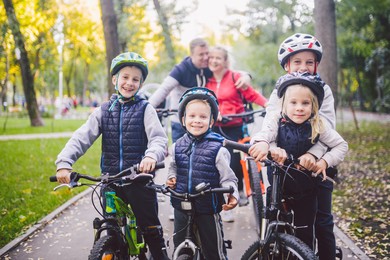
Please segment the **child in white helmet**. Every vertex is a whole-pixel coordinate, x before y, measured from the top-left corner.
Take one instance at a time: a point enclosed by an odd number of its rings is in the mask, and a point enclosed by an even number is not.
[[[318,77],[318,67],[322,58],[323,52],[321,43],[312,35],[301,33],[297,33],[284,40],[280,46],[278,53],[278,60],[283,69],[288,73],[298,72],[301,73],[309,73]],[[331,210],[333,183],[329,182],[323,182],[318,185],[317,199],[318,201],[318,209],[316,217],[315,229],[315,233],[318,243],[318,252],[320,259],[335,259],[336,249],[335,237],[333,231],[334,222]],[[323,163],[322,156],[327,152],[328,147],[320,142],[316,142],[305,154],[300,157],[300,164],[306,168],[313,171],[317,171],[320,163]],[[319,114],[324,118],[326,123],[335,130],[336,119],[333,94],[329,85],[324,84],[324,99]],[[267,131],[272,127],[270,122],[276,117],[280,117],[281,108],[279,98],[277,95],[277,88],[275,88],[270,96],[267,108],[267,113],[263,122],[262,131]],[[256,142],[256,135],[252,138],[252,142]],[[285,155],[279,154],[281,158]]]

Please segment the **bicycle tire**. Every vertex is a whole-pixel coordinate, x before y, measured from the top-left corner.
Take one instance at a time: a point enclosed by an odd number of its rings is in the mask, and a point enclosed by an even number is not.
[[[183,255],[179,255],[176,260],[192,260],[195,258],[191,255],[187,254],[181,254]]]
[[[261,185],[261,172],[258,171],[258,167],[256,162],[253,160],[248,160],[248,169],[249,177],[252,193],[251,197],[252,197],[253,206],[255,215],[256,225],[257,230],[258,234],[260,234],[261,228],[261,223],[263,212],[263,195]]]
[[[108,235],[109,236],[104,236],[99,239],[95,242],[88,258],[88,260],[99,260],[103,259],[122,260],[129,259],[128,253],[126,247],[121,246],[121,243],[118,243],[117,239],[115,237]]]
[[[315,253],[304,243],[296,237],[289,234],[279,233],[278,236],[278,241],[276,244],[276,238],[275,234],[272,234],[269,246],[265,247],[258,241],[254,242],[245,252],[240,260],[252,260],[256,259],[267,260],[275,259],[280,260],[290,260],[294,259],[305,260],[313,260],[317,259]],[[277,250],[277,254],[274,253],[275,246],[278,246]]]

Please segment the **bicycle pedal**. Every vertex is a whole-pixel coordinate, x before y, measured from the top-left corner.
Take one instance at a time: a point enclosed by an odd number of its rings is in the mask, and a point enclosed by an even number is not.
[[[336,258],[341,260],[343,258],[343,254],[342,249],[338,246],[336,246],[336,255],[335,253]]]
[[[227,250],[228,249],[232,249],[232,240],[224,240],[224,242]]]

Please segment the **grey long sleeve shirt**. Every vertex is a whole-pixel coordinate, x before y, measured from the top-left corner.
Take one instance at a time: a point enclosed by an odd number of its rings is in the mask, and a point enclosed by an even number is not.
[[[58,156],[55,162],[57,169],[72,169],[73,164],[80,158],[99,137],[101,134],[101,130],[102,114],[101,107],[97,107],[92,113],[84,124],[74,132],[72,136]],[[159,162],[164,160],[167,148],[168,139],[163,128],[162,127],[155,110],[149,103],[146,107],[144,117],[144,124],[145,130],[148,140],[147,149],[144,156],[150,157]]]

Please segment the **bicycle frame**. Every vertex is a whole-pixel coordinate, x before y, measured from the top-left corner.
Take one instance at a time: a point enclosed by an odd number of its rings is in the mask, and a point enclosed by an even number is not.
[[[120,251],[122,256],[139,256],[145,246],[142,236],[137,227],[136,218],[130,205],[126,204],[123,200],[116,195],[114,191],[108,189],[104,190],[100,193],[97,190],[98,187],[107,186],[115,182],[122,181],[125,183],[130,183],[137,179],[145,179],[152,180],[153,175],[139,172],[139,165],[137,164],[126,169],[115,175],[104,174],[98,177],[95,177],[74,172],[71,173],[71,180],[69,184],[60,184],[53,189],[56,190],[62,187],[74,188],[86,185],[91,187],[93,190],[91,197],[92,203],[95,209],[103,219],[95,218],[93,222],[93,226],[95,230],[94,245],[91,254],[99,252],[103,250],[99,246],[104,247],[109,246],[109,242],[117,244],[114,247]],[[101,240],[103,231],[107,232],[107,239],[97,246],[99,247],[95,250],[95,245]],[[97,194],[102,211],[97,208],[94,202],[94,195]],[[93,180],[96,184],[84,183],[80,183],[79,179]],[[157,163],[155,169],[159,169],[164,167],[164,163]],[[53,182],[57,181],[56,176],[51,176],[49,181]],[[106,201],[105,207],[103,206],[102,199],[103,195]],[[109,236],[114,237],[114,242],[108,239]],[[114,248],[111,253],[114,253]]]
[[[225,188],[210,188],[209,184],[203,183],[198,184],[195,188],[197,193],[193,194],[187,193],[179,193],[168,187],[164,185],[158,185],[150,183],[147,187],[153,189],[157,192],[164,194],[170,193],[172,196],[182,200],[181,203],[181,210],[185,212],[188,216],[187,223],[185,231],[186,233],[185,240],[178,245],[174,252],[173,256],[173,260],[175,260],[180,257],[183,250],[187,249],[191,250],[193,255],[191,259],[200,260],[201,258],[201,252],[199,247],[194,243],[193,231],[194,213],[195,215],[194,206],[194,199],[205,194],[210,193],[233,193],[233,187]],[[227,241],[229,246],[226,248],[231,248],[231,242]]]

